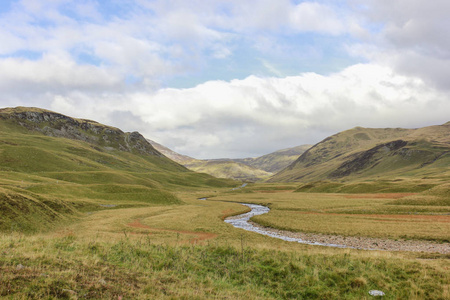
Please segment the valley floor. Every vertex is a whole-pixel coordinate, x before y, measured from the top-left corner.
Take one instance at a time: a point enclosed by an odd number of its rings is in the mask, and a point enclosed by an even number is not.
[[[407,240],[405,244],[424,240],[439,244],[448,250],[448,206],[415,207],[409,203],[399,204],[404,198],[357,195],[293,193],[294,187],[256,185],[233,191],[223,189],[180,192],[176,195],[183,204],[143,206],[123,208],[111,206],[99,211],[87,212],[77,221],[49,232],[27,235],[16,232],[6,232],[0,235],[0,297],[8,299],[147,299],[151,298],[175,299],[370,299],[369,290],[382,290],[386,295],[384,299],[449,299],[450,265],[448,254],[404,251],[371,251],[314,246],[288,242],[237,229],[222,220],[249,210],[238,202],[267,205],[272,208],[269,214],[255,217],[253,221],[276,230],[304,232],[310,236],[341,235],[349,239],[364,237],[375,239]],[[440,218],[427,218],[438,214]],[[197,200],[205,196],[208,200]]]

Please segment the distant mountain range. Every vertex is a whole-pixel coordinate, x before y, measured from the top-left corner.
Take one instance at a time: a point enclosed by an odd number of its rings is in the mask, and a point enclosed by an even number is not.
[[[248,181],[252,182],[259,181],[266,179],[285,168],[299,157],[299,156],[312,146],[310,145],[304,145],[281,150],[259,157],[254,158],[232,159],[211,159],[201,160],[197,159],[177,153],[166,147],[151,140],[148,140],[153,146],[157,150],[173,160],[196,172],[206,173],[219,178],[229,178],[244,181]]]
[[[410,177],[419,178],[424,177],[449,178],[450,172],[450,121],[444,124],[415,129],[388,128],[384,129],[375,129],[358,127],[338,133],[325,139],[304,152],[298,159],[283,170],[270,178],[270,182],[308,182],[320,180],[345,181],[368,179],[373,179]]]

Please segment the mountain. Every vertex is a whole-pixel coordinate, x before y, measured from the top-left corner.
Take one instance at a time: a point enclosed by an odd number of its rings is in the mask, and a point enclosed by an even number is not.
[[[196,172],[206,173],[218,178],[229,178],[238,180],[255,182],[267,179],[275,173],[281,170],[297,159],[300,155],[310,147],[310,145],[304,145],[281,150],[256,158],[234,159],[220,159],[200,160],[184,155],[178,153],[162,145],[151,140],[148,140],[155,148],[169,158]]]
[[[231,159],[214,159],[212,160],[197,160],[184,164],[188,168],[197,172],[206,173],[218,178],[229,178],[237,180],[244,181],[254,182],[263,180],[268,178],[273,174],[257,168],[248,165],[243,163],[237,162]]]
[[[252,167],[257,168],[263,170],[267,172],[276,173],[280,171],[288,166],[293,162],[302,154],[313,145],[301,145],[295,147],[279,150],[269,154],[254,158],[236,159],[234,161],[243,163]]]
[[[304,153],[293,163],[270,179],[271,182],[308,182],[320,180],[347,181],[352,180],[390,178],[411,177],[418,178],[426,176],[436,178],[450,175],[450,121],[446,124],[415,129],[388,128],[384,129],[375,129],[358,127],[330,136],[312,147]]]
[[[197,159],[184,155],[178,153],[154,141],[149,139],[146,140],[156,149],[161,153],[170,159],[182,165],[195,161],[199,161]]]
[[[2,213],[0,220],[0,229],[38,230],[48,228],[62,220],[73,218],[82,211],[93,211],[107,207],[120,207],[148,205],[166,205],[182,203],[173,192],[194,187],[231,187],[236,185],[235,181],[218,179],[206,174],[195,173],[167,158],[158,151],[138,132],[127,133],[113,127],[104,125],[94,121],[73,118],[54,112],[37,108],[16,107],[0,109],[0,206]]]

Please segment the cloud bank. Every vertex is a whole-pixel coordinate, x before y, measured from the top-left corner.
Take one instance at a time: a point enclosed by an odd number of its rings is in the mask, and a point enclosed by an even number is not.
[[[50,109],[76,117],[89,118],[130,131],[139,131],[146,136],[181,153],[200,158],[241,157],[262,155],[279,149],[307,143],[315,143],[331,134],[357,126],[376,127],[417,127],[447,122],[450,109],[450,37],[444,31],[450,25],[445,13],[450,8],[446,1],[375,1],[219,1],[111,1],[107,3],[88,0],[28,1],[9,1],[0,12],[0,106],[35,106]]]

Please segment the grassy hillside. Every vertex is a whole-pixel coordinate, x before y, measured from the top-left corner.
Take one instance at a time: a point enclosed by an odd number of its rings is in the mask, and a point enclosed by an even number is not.
[[[233,181],[220,180],[205,174],[197,174],[170,160],[158,152],[138,133],[125,133],[118,129],[87,120],[79,120],[52,112],[35,108],[0,109],[0,196],[3,215],[0,221],[0,230],[18,230],[33,231],[47,229],[60,222],[75,218],[79,212],[140,205],[160,205],[181,204],[180,200],[172,192],[187,188],[235,186]]]
[[[441,252],[367,251],[307,245],[285,241],[238,229],[223,221],[226,217],[246,212],[248,208],[238,203],[258,203],[270,206],[271,213],[253,219],[274,229],[335,234],[364,241],[367,236],[423,242],[436,241],[445,246],[448,241],[448,179],[445,175],[403,180],[367,180],[363,182],[348,182],[340,187],[330,181],[313,182],[311,188],[359,188],[365,184],[417,191],[422,193],[386,194],[328,194],[294,193],[300,183],[266,184],[250,184],[240,189],[230,190],[238,183],[193,172],[171,161],[144,142],[138,133],[131,134],[91,121],[74,119],[47,111],[19,108],[16,117],[14,110],[0,110],[0,298],[13,299],[300,299],[370,299],[369,290],[383,290],[386,299],[449,299],[449,255]]]
[[[296,160],[302,154],[309,149],[313,145],[301,145],[295,147],[279,150],[269,154],[254,158],[237,159],[233,161],[240,162],[259,169],[263,170],[267,172],[276,173],[282,170],[288,166]]]
[[[196,160],[185,164],[186,167],[197,172],[206,173],[218,178],[230,178],[243,181],[249,181],[253,182],[263,180],[268,178],[273,174],[263,170],[252,167],[242,163],[237,162],[230,160]]]
[[[293,162],[311,146],[309,145],[304,145],[277,151],[260,157],[239,159],[210,159],[200,160],[184,155],[177,153],[166,147],[153,141],[149,140],[153,147],[172,160],[181,164],[193,171],[198,172],[206,173],[218,178],[229,178],[244,181],[248,181],[252,182],[261,181],[267,179],[275,173],[283,169]]]
[[[178,153],[156,142],[149,139],[147,139],[150,144],[161,153],[172,160],[182,165],[184,165],[191,162],[198,161],[197,159],[184,155]]]
[[[439,126],[433,126],[417,129],[374,129],[358,127],[332,136],[315,145],[298,158],[293,164],[269,180],[275,182],[279,181],[292,182],[308,182],[320,180],[345,181],[351,181],[368,179],[419,178],[425,177],[438,179],[450,177],[450,122]]]

